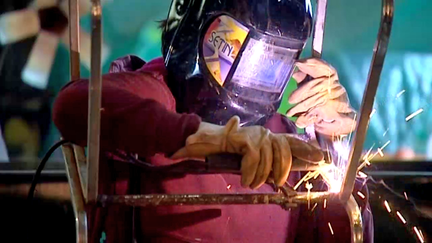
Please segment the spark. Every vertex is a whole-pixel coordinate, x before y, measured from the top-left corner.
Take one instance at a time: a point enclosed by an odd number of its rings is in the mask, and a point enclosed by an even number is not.
[[[371,164],[369,160],[366,158],[362,164],[358,167],[357,171],[360,173],[360,170],[363,169],[367,164],[369,166]]]
[[[359,191],[357,192],[358,196],[359,196],[363,199],[365,199],[365,195]]]
[[[387,130],[383,133],[383,137],[388,133],[389,129],[388,127]]]
[[[228,184],[227,187],[228,190],[230,190],[232,186],[231,184]]]
[[[420,229],[418,230],[423,239],[424,239],[424,236],[421,230]]]
[[[306,179],[308,175],[309,176],[312,172],[309,171],[304,177],[299,180],[299,182],[297,182],[297,184],[292,188],[295,190],[297,190],[300,185],[305,181],[305,177]]]
[[[396,96],[396,98],[399,98],[404,92],[405,94],[405,90],[403,90],[399,92]]]
[[[327,206],[327,199],[324,199],[324,206],[322,207],[326,208]]]
[[[365,160],[369,157],[370,153],[375,145],[374,143],[369,150],[367,152],[363,158]]]
[[[330,222],[328,222],[328,225],[332,235],[334,235],[334,231],[333,230]]]
[[[384,204],[388,212],[391,213],[391,209],[389,204],[385,199]]]
[[[368,177],[367,174],[361,171],[358,172],[359,176],[359,177],[363,178],[367,178]]]
[[[386,142],[380,149],[382,150],[387,146],[390,144],[390,140]]]
[[[351,131],[355,130],[354,129],[355,122],[354,121],[351,125]],[[351,137],[353,133],[350,133],[348,137],[348,141],[351,141]],[[355,114],[353,120],[356,121],[357,119],[357,114]]]
[[[398,217],[399,217],[403,224],[406,224],[407,221],[405,219],[399,211],[396,212],[396,213]]]
[[[370,120],[376,112],[376,109],[373,109],[370,115]]]
[[[381,149],[382,148],[378,148],[378,152],[381,157],[385,156],[384,155]]]
[[[409,200],[406,192],[404,192],[405,199],[408,201]]]
[[[305,188],[306,186],[307,191],[308,190],[307,194],[308,202],[308,209],[310,209],[310,192],[313,187],[312,183],[307,182]]]
[[[420,109],[406,117],[405,119],[407,122],[424,111],[423,110],[422,108]]]
[[[415,232],[421,243],[424,243],[425,242],[423,237],[421,233],[419,231],[415,225],[413,228]]]
[[[317,207],[318,203],[315,203],[311,210],[311,211],[315,211],[313,210]]]

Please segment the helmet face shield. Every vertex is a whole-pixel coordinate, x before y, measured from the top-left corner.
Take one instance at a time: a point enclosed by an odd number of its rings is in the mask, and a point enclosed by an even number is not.
[[[294,63],[301,51],[304,43],[291,42],[266,35],[249,29],[231,17],[226,15],[220,15],[213,20],[205,32],[202,42],[202,52],[203,60],[212,78],[228,92],[247,100],[263,103],[270,103],[279,99],[289,79],[294,67]]]
[[[312,16],[306,0],[276,0],[272,1],[262,0],[202,0],[186,1],[174,0],[168,18],[163,39],[163,52],[167,69],[167,83],[176,101],[176,107],[178,112],[196,113],[205,121],[222,125],[234,115],[238,115],[244,124],[254,124],[258,121],[263,121],[277,112],[285,88],[294,68],[294,62],[299,56],[311,32]]]

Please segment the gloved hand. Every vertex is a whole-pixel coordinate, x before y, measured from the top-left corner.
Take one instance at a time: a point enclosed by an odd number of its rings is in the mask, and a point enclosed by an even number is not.
[[[318,149],[288,134],[274,134],[263,127],[259,126],[239,127],[240,120],[238,116],[233,116],[225,126],[220,126],[202,122],[197,132],[187,138],[185,147],[176,152],[171,159],[190,158],[203,158],[208,155],[222,153],[235,153],[243,155],[241,163],[241,183],[243,187],[257,188],[263,184],[269,177],[271,170],[273,173],[273,179],[276,185],[282,186],[288,178],[292,162],[292,157],[296,157],[307,161],[318,162],[324,159],[322,152]]]
[[[339,82],[336,70],[331,66],[322,60],[314,58],[301,60],[296,63],[298,71],[293,74],[293,78],[297,81],[299,87],[290,95],[289,102],[296,105],[289,110],[287,116],[299,116],[295,124],[300,128],[304,128],[310,125],[314,125],[315,130],[322,134],[331,136],[348,134],[354,130],[356,124],[355,111],[351,108],[345,88]],[[312,80],[305,82],[307,75],[312,76]]]

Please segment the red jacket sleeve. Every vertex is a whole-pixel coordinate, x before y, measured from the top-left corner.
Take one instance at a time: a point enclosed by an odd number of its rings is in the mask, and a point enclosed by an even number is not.
[[[112,73],[103,76],[101,120],[101,148],[107,151],[117,149],[133,153],[137,153],[141,156],[151,156],[158,152],[168,154],[173,153],[184,146],[186,138],[197,131],[201,119],[195,114],[177,114],[174,109],[175,105],[174,99],[163,80],[159,80],[149,73],[137,72],[124,72],[122,73]],[[59,94],[55,102],[53,110],[53,119],[63,138],[79,145],[86,146],[87,134],[88,88],[88,79],[83,79],[67,84]]]

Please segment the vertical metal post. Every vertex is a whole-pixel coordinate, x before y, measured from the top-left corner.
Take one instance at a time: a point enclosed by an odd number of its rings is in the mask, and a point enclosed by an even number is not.
[[[69,0],[69,32],[70,54],[70,63],[71,81],[76,80],[80,78],[80,47],[79,24],[79,5],[78,0]]]
[[[72,204],[74,211],[75,218],[76,236],[76,243],[87,243],[88,238],[87,223],[87,217],[85,209],[85,204],[82,189],[80,185],[80,179],[78,174],[77,165],[74,155],[73,149],[71,145],[63,145],[62,149],[65,161],[67,161],[66,166],[66,171],[68,175],[71,197]]]
[[[71,197],[75,218],[76,238],[76,242],[81,243],[87,243],[88,236],[87,229],[87,217],[85,209],[84,189],[83,185],[82,178],[79,172],[80,164],[76,158],[82,158],[84,156],[84,149],[78,146],[64,145],[62,147],[70,189]],[[69,35],[70,63],[71,81],[76,80],[80,78],[80,55],[79,20],[79,0],[68,0],[69,24]]]
[[[312,48],[312,57],[321,59],[322,55],[323,46],[325,27],[326,16],[327,4],[327,0],[317,0],[317,8],[314,25],[313,31]],[[324,149],[324,146],[321,141],[325,141],[319,134],[315,132],[314,124],[309,126],[305,128],[306,135],[307,133],[312,140],[316,140],[320,146]]]
[[[363,241],[363,227],[362,222],[361,211],[354,197],[351,195],[349,199],[345,205],[346,212],[348,213],[350,223],[351,233],[351,243],[362,243]]]
[[[69,27],[70,63],[71,81],[74,81],[80,79],[80,27],[79,23],[80,17],[79,0],[69,0],[68,10],[69,14]],[[76,163],[80,179],[82,189],[84,193],[84,198],[86,198],[86,178],[82,174],[81,169],[85,164],[86,161],[84,148],[76,145],[73,145]]]
[[[101,22],[102,10],[100,0],[92,0],[91,13],[92,24],[91,33],[91,74],[89,86],[88,132],[88,142],[87,171],[88,175],[87,184],[87,202],[94,203],[96,202],[98,193],[99,159],[100,145],[100,121],[102,77],[101,76],[101,53],[102,37]]]
[[[350,197],[353,190],[359,162],[361,156],[369,122],[370,116],[374,102],[377,89],[379,84],[380,76],[383,66],[391,31],[394,8],[393,0],[382,0],[382,9],[381,22],[376,43],[375,44],[373,56],[369,72],[369,74],[363,98],[359,117],[354,135],[348,162],[348,167],[342,186],[340,196],[342,203],[346,203]]]
[[[327,5],[327,0],[317,0],[317,9],[314,27],[313,33],[312,48],[312,56],[316,58],[321,58],[322,54],[324,36],[325,28],[326,15]]]

